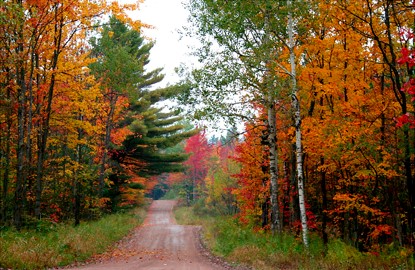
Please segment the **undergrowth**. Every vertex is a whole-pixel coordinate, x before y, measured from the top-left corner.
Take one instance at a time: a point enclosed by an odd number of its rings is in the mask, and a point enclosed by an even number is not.
[[[25,269],[41,269],[67,265],[79,261],[83,261],[95,254],[103,253],[110,245],[119,240],[135,227],[139,225],[143,220],[145,215],[145,209],[138,208],[128,212],[107,215],[96,221],[85,222],[76,227],[68,224],[62,224],[50,225],[47,230],[27,230],[18,232],[12,229],[0,231],[0,268]]]
[[[231,217],[202,215],[196,214],[193,207],[176,207],[175,216],[178,223],[188,225],[203,225],[204,237],[206,243],[215,255],[223,257],[227,260],[239,264],[244,264],[258,270],[285,269],[334,269],[338,270],[347,269],[414,269],[415,265],[410,251],[405,249],[392,249],[381,254],[363,253],[338,239],[330,239],[326,256],[324,256],[324,247],[321,239],[315,234],[310,234],[310,246],[308,250],[304,248],[299,237],[286,232],[279,236],[274,236],[268,232],[260,231],[255,231],[251,228],[243,226]]]

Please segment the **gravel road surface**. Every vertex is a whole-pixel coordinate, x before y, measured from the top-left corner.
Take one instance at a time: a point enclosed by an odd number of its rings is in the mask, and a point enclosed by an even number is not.
[[[140,269],[149,270],[162,269],[187,270],[234,269],[222,261],[209,255],[201,246],[199,236],[200,227],[196,226],[187,226],[177,225],[172,213],[172,209],[177,202],[172,200],[158,200],[153,202],[149,209],[148,214],[143,224],[127,237],[118,243],[118,245],[110,252],[96,258],[93,263],[71,269],[95,270],[102,269]]]

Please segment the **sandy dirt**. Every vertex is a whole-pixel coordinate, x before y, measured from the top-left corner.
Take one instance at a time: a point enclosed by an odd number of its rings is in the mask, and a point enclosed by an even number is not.
[[[177,225],[175,220],[172,214],[172,210],[176,202],[169,200],[159,200],[153,202],[149,209],[148,215],[143,224],[139,227],[130,235],[118,243],[117,247],[108,253],[96,258],[93,263],[73,269],[95,270],[96,269],[142,269],[146,270],[161,269],[204,270],[215,269],[233,269],[221,261],[211,256],[206,255],[207,251],[202,249],[199,238],[199,233],[200,227],[196,226],[187,226]]]

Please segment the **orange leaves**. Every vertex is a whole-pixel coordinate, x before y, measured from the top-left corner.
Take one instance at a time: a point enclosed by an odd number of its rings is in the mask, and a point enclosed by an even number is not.
[[[350,14],[365,14],[364,5],[355,4],[321,2],[319,12],[326,15],[313,22],[314,35],[309,36],[303,46],[307,54],[308,63],[302,69],[299,82],[302,88],[307,117],[303,120],[304,144],[307,155],[306,164],[310,175],[308,181],[309,185],[309,196],[315,196],[316,203],[321,200],[319,188],[320,182],[324,181],[330,187],[328,191],[329,197],[328,208],[332,219],[340,227],[353,221],[376,235],[374,224],[392,226],[385,217],[392,210],[383,203],[389,198],[386,194],[378,195],[386,190],[390,190],[402,173],[397,160],[391,153],[397,153],[398,145],[392,138],[397,130],[393,126],[393,119],[399,111],[399,104],[392,90],[385,66],[379,64],[380,52],[368,35],[361,35],[373,31],[380,34],[379,38],[386,42],[386,37],[377,23],[379,18],[373,18],[373,30],[365,23],[359,22]],[[372,5],[382,5],[382,1],[367,1]],[[353,31],[356,27],[360,31]]]
[[[350,220],[357,220],[361,227],[365,228],[369,233],[366,234],[367,239],[361,239],[361,241],[375,243],[379,240],[380,237],[393,235],[391,234],[396,230],[393,226],[387,223],[388,219],[390,219],[390,214],[382,211],[378,208],[375,207],[381,203],[378,198],[374,197],[370,202],[368,197],[364,195],[342,194],[336,194],[333,198],[334,202],[338,204],[337,207],[330,211],[329,213],[337,223],[345,222],[344,218],[348,216]]]
[[[252,225],[257,225],[262,212],[262,204],[265,203],[269,195],[269,180],[268,158],[265,149],[267,148],[261,142],[261,135],[265,128],[253,125],[246,125],[247,132],[245,135],[245,140],[236,145],[235,151],[236,155],[232,158],[241,165],[240,172],[234,175],[237,180],[238,188],[233,191],[240,206],[240,212],[239,216],[241,221],[252,223]]]
[[[175,184],[179,183],[184,180],[185,176],[183,173],[169,173],[166,183],[167,185],[171,187],[172,186]]]
[[[369,234],[370,238],[376,240],[380,237],[386,235],[390,235],[393,233],[394,229],[392,226],[386,224],[383,224],[379,225],[374,225],[373,228],[372,232]]]
[[[104,198],[99,198],[96,202],[96,206],[100,208],[105,208],[107,204],[108,203],[110,202],[110,198],[102,197]]]
[[[111,142],[116,145],[121,145],[123,141],[124,141],[126,137],[133,134],[127,127],[122,128],[116,129],[112,132],[111,137]]]
[[[336,194],[333,198],[333,200],[338,202],[341,206],[341,209],[347,211],[351,209],[356,208],[366,213],[373,212],[375,212],[370,208],[366,205],[362,203],[363,196],[359,195],[345,194]]]

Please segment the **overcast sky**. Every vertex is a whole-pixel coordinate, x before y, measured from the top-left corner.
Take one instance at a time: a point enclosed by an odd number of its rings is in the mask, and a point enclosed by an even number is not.
[[[140,10],[129,14],[133,18],[154,26],[154,29],[143,29],[143,34],[156,42],[150,53],[150,62],[147,68],[152,69],[160,67],[164,68],[165,79],[163,84],[173,83],[178,81],[178,76],[175,75],[174,69],[182,63],[189,65],[196,62],[193,58],[189,56],[190,51],[188,47],[196,42],[188,37],[181,38],[179,32],[187,23],[188,13],[182,3],[188,0],[145,0],[140,6]]]
[[[130,14],[132,18],[154,26],[154,29],[143,29],[143,34],[156,42],[150,53],[150,64],[147,66],[149,70],[160,67],[164,68],[165,79],[157,87],[175,83],[179,81],[179,77],[175,73],[174,69],[184,63],[187,67],[197,66],[197,62],[196,58],[189,55],[193,50],[188,46],[198,46],[198,41],[189,37],[181,37],[179,32],[184,26],[188,25],[187,21],[189,13],[182,4],[189,0],[146,0],[140,5],[140,9]],[[215,131],[208,127],[208,136],[213,135],[220,136],[224,131],[217,130]],[[222,121],[213,124],[217,128],[224,128]],[[207,124],[202,121],[197,124],[202,127]],[[131,0],[119,0],[120,2],[135,2]]]

